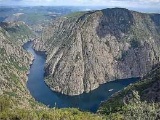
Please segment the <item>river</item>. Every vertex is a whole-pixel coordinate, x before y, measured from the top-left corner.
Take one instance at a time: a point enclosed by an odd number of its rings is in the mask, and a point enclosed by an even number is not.
[[[102,101],[106,100],[114,93],[122,89],[131,83],[133,83],[137,81],[139,79],[135,78],[132,78],[128,79],[118,80],[106,83],[107,84],[100,85],[100,87],[94,90],[89,93],[84,93],[80,95],[76,96],[71,96],[63,95],[59,93],[51,91],[49,87],[45,84],[44,79],[44,73],[45,73],[44,69],[46,58],[45,52],[39,52],[35,51],[32,47],[33,46],[33,42],[28,42],[23,45],[23,48],[33,55],[34,56],[34,60],[30,68],[30,73],[28,74],[28,78],[27,87],[29,90],[31,94],[35,99],[37,101],[46,105],[50,107],[65,108],[73,108],[71,107],[82,109],[80,110],[84,110],[92,112],[96,112],[101,102]]]

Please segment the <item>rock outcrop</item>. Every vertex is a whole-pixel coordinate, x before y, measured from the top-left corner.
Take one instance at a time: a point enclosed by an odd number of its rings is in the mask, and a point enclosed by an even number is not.
[[[52,22],[48,28],[43,32],[42,37],[43,44],[39,46],[38,45],[34,48],[47,51],[46,72],[47,77],[45,81],[50,88],[55,91],[60,92],[64,94],[71,95],[78,95],[84,92],[88,92],[97,88],[101,84],[117,79],[121,79],[134,77],[138,77],[142,76],[151,70],[152,66],[159,62],[160,52],[160,14],[149,14],[141,13],[120,8],[115,8],[113,9],[106,9],[98,11],[82,12],[75,13],[58,19]]]

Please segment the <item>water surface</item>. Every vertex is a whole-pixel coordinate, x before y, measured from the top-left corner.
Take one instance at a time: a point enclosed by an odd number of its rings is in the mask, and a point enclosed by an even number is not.
[[[32,42],[28,42],[24,44],[23,48],[32,54],[33,54],[34,58],[34,59],[33,63],[30,68],[30,72],[28,76],[28,79],[27,86],[31,94],[35,99],[36,100],[50,107],[54,107],[56,104],[56,107],[61,108],[66,108],[70,107],[79,108],[79,109],[88,111],[95,112],[98,108],[101,101],[107,100],[112,94],[122,89],[131,83],[133,83],[137,81],[138,80],[137,78],[133,78],[129,79],[118,80],[101,85],[98,89],[94,90],[93,91],[89,93],[85,93],[77,96],[72,96],[74,97],[63,95],[59,93],[51,91],[44,81],[44,67],[46,59],[46,56],[44,52],[36,52],[32,47],[33,43]],[[114,90],[109,92],[110,88]]]

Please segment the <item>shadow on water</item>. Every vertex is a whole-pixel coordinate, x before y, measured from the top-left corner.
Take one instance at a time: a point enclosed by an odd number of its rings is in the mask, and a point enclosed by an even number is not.
[[[138,78],[134,78],[119,80],[114,81],[101,85],[100,86],[98,89],[94,90],[89,93],[84,93],[80,95],[76,96],[72,96],[62,95],[62,94],[51,91],[44,81],[44,72],[45,74],[44,68],[46,57],[45,52],[38,52],[34,51],[32,47],[33,43],[32,42],[28,42],[24,44],[23,48],[26,50],[34,56],[34,60],[33,63],[30,68],[30,72],[28,76],[28,79],[27,86],[31,94],[35,99],[36,100],[50,107],[54,107],[56,104],[56,107],[61,108],[65,108],[70,107],[79,108],[79,109],[88,111],[95,112],[98,108],[101,101],[107,100],[112,94],[122,89],[131,83],[137,82]],[[110,91],[108,91],[112,89],[114,90]]]

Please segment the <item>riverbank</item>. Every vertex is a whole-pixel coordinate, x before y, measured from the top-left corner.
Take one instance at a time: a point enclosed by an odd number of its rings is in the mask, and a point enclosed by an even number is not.
[[[100,85],[100,87],[88,93],[84,93],[80,95],[76,96],[69,96],[58,93],[53,91],[48,87],[44,81],[44,75],[45,71],[44,70],[46,58],[46,56],[44,52],[40,52],[36,51],[33,49],[31,44],[28,44],[26,48],[28,48],[26,50],[31,53],[34,57],[33,63],[32,64],[30,68],[30,73],[29,71],[28,78],[27,87],[29,90],[31,94],[35,99],[37,101],[46,105],[50,107],[55,107],[55,104],[57,108],[79,108],[79,109],[88,111],[92,112],[96,112],[101,102],[102,101],[106,100],[113,94],[118,91],[122,89],[131,83],[133,83],[138,80],[135,78],[134,80],[133,78],[126,80],[118,80],[106,83],[107,84]],[[109,92],[110,88],[114,90]]]

